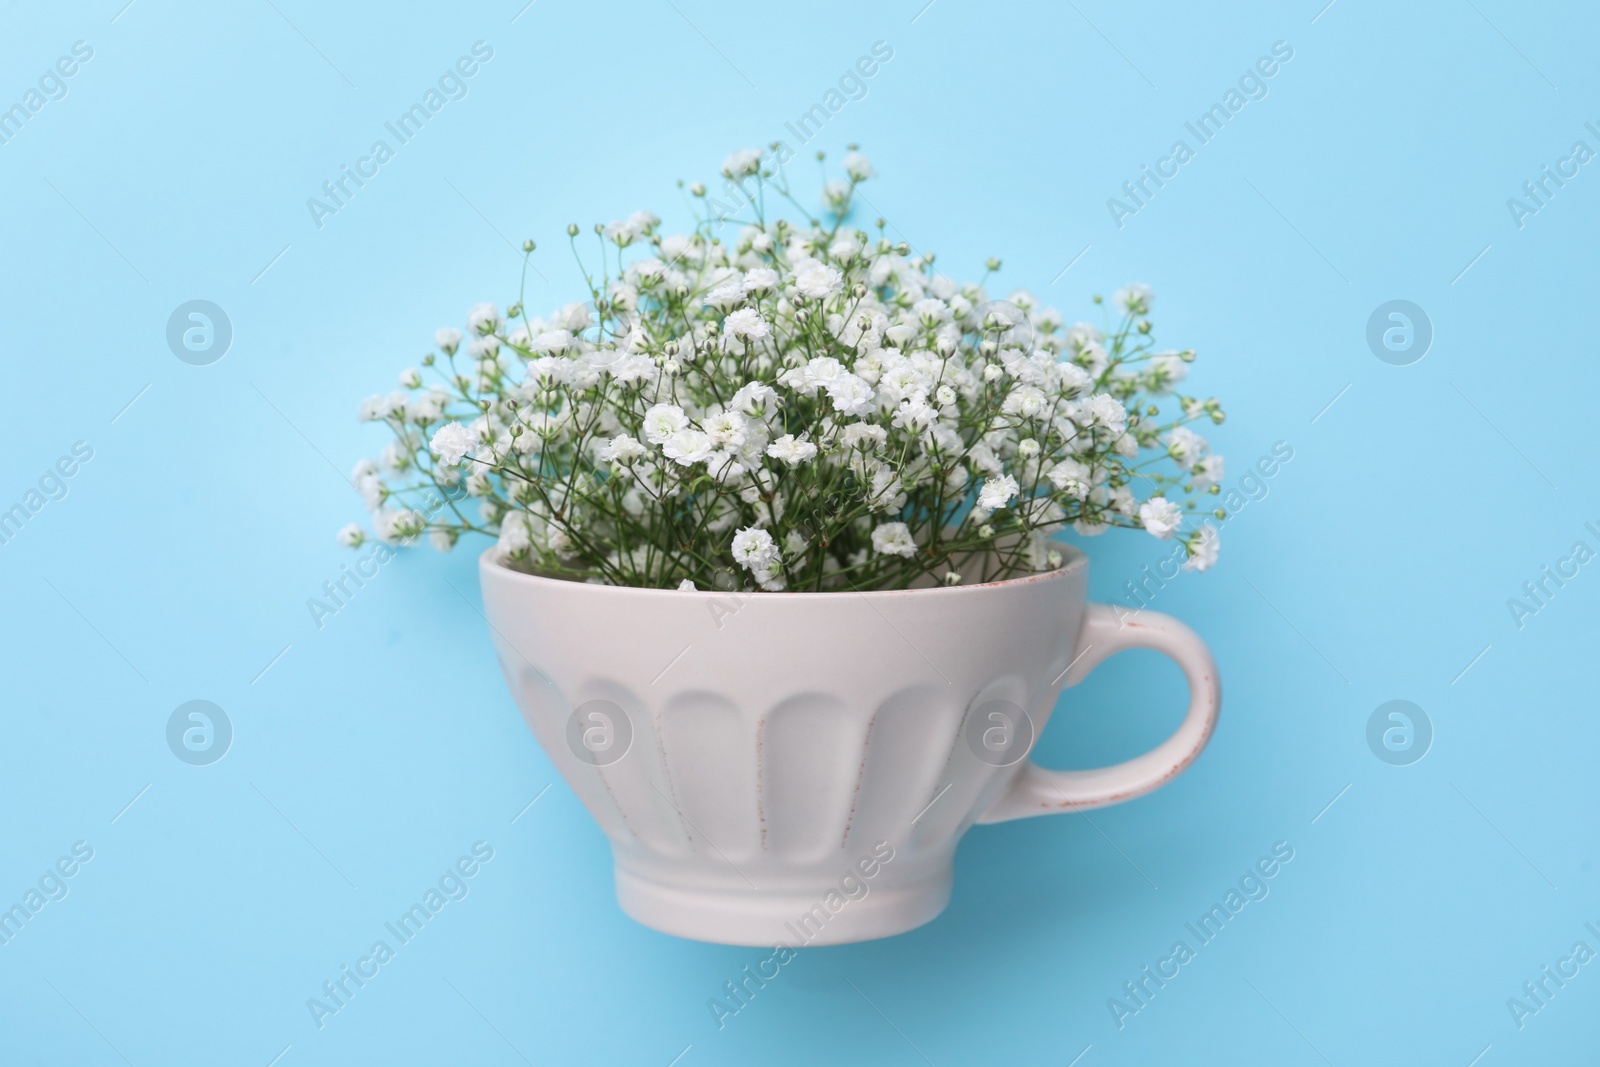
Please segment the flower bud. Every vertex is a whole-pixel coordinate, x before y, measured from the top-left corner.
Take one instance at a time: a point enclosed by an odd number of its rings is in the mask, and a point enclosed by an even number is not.
[[[579,228],[575,222],[568,225],[567,230],[569,237],[576,237],[579,231]]]
[[[535,242],[531,239],[528,239],[523,242],[522,246],[524,253],[531,253],[535,250],[536,246]]]

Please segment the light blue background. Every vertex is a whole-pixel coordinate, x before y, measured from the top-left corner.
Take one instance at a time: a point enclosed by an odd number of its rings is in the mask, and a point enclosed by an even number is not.
[[[9,1064],[629,1063],[1142,1064],[1157,1062],[1499,1065],[1577,1061],[1600,1041],[1600,964],[1589,964],[1519,1031],[1505,1002],[1600,922],[1594,771],[1598,564],[1592,563],[1519,630],[1505,602],[1600,523],[1594,469],[1597,163],[1518,229],[1505,202],[1600,120],[1599,17],[1579,4],[1447,3],[1141,4],[736,5],[708,0],[363,5],[106,2],[6,8],[0,38],[0,106],[10,106],[78,39],[95,57],[0,152],[0,298],[7,412],[0,506],[10,506],[78,439],[95,457],[0,553],[4,685],[0,777],[0,903],[11,903],[79,839],[96,854],[0,954],[0,1061]],[[635,926],[615,907],[605,841],[516,717],[478,614],[473,552],[408,551],[319,630],[305,605],[350,557],[331,534],[363,512],[343,473],[384,443],[353,411],[478,300],[514,297],[521,239],[540,241],[529,304],[544,311],[581,293],[560,231],[648,207],[683,223],[675,179],[711,179],[728,149],[771,141],[880,39],[895,55],[806,150],[862,143],[883,176],[864,191],[900,236],[962,278],[1002,255],[998,294],[1027,285],[1074,319],[1123,281],[1152,283],[1159,338],[1199,349],[1193,384],[1226,400],[1229,484],[1281,440],[1295,456],[1225,528],[1221,566],[1168,587],[1156,603],[1205,635],[1222,666],[1225,716],[1207,754],[1172,787],[1116,809],[975,829],[960,849],[954,902],[934,924],[889,941],[806,952],[719,1031],[705,1003],[761,951],[688,943]],[[1138,753],[1177,723],[1182,681],[1164,660],[1132,653],[1070,695],[1037,752],[1051,766],[1090,766]],[[478,840],[496,856],[426,930],[319,1031],[305,1002]],[[315,227],[306,202],[479,39],[495,57],[338,215]],[[1296,858],[1121,1031],[1106,1004],[1279,840]],[[1105,205],[1278,40],[1295,58],[1121,230]],[[1421,304],[1436,330],[1427,358],[1403,368],[1378,361],[1363,337],[1370,312],[1395,297]],[[1399,697],[1423,706],[1437,733],[1427,757],[1405,768],[1379,762],[1364,739],[1372,709]],[[167,716],[196,697],[225,707],[236,733],[223,761],[192,768],[166,748]],[[168,314],[196,297],[225,307],[236,336],[220,363],[191,367],[166,348]],[[1091,542],[1094,595],[1108,600],[1159,548],[1130,535]]]

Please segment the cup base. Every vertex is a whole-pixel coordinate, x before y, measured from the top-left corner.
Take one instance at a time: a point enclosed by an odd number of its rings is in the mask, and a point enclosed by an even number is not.
[[[655,930],[688,939],[729,945],[797,948],[850,943],[888,937],[914,929],[936,918],[949,903],[953,873],[947,868],[936,877],[905,885],[871,887],[867,895],[853,901],[841,895],[835,885],[822,885],[810,890],[731,890],[721,887],[691,888],[667,885],[618,866],[615,872],[618,902],[624,912],[636,921]]]

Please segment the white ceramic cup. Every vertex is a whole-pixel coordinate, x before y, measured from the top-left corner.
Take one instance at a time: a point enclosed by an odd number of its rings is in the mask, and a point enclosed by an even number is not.
[[[1170,782],[1198,756],[1214,729],[1221,695],[1213,658],[1202,641],[1182,623],[1152,611],[1124,615],[1086,601],[1087,561],[1074,551],[1057,571],[991,584],[863,593],[730,593],[642,589],[568,582],[509,570],[488,551],[479,560],[486,615],[508,684],[529,728],[612,843],[619,904],[646,926],[683,937],[727,944],[800,947],[881,938],[934,919],[949,900],[955,846],[969,826],[1130,800]],[[1041,768],[1025,757],[1061,693],[1116,650],[1152,648],[1174,659],[1187,676],[1189,712],[1171,738],[1139,757],[1101,769],[1064,771]]]

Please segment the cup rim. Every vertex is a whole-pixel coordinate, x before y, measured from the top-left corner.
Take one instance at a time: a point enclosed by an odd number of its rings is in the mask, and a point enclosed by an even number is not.
[[[609,595],[690,598],[720,598],[732,595],[776,600],[803,600],[836,599],[851,592],[864,597],[888,599],[913,598],[950,598],[991,590],[1063,579],[1086,570],[1089,559],[1082,549],[1064,542],[1051,542],[1065,557],[1062,567],[1003,580],[970,585],[938,586],[910,589],[876,590],[783,591],[779,592],[754,591],[737,593],[713,589],[682,590],[590,583],[529,573],[511,568],[495,558],[498,546],[492,545],[479,555],[480,575],[493,573],[531,588],[569,587],[586,589]]]

